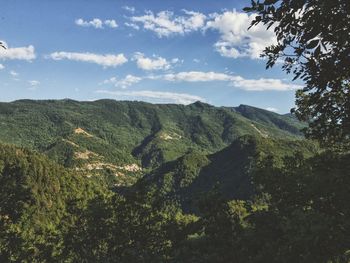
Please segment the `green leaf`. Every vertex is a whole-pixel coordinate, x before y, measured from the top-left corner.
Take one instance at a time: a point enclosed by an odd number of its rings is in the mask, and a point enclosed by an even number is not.
[[[274,4],[279,0],[265,0],[264,5],[270,5]]]

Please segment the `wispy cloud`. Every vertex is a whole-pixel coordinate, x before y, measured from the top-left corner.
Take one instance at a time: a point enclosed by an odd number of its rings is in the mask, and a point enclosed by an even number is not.
[[[232,79],[232,76],[223,73],[211,72],[190,71],[188,72],[182,72],[174,74],[166,74],[162,76],[163,79],[169,81],[177,81],[194,82],[198,82],[219,81],[228,81]]]
[[[50,58],[54,60],[61,60],[65,59],[69,60],[86,62],[93,63],[100,65],[104,67],[115,67],[123,64],[127,62],[129,60],[123,55],[125,54],[106,54],[100,55],[102,54],[87,53],[65,52],[54,52],[49,55]]]
[[[30,87],[28,89],[32,91],[36,90],[40,84],[40,81],[34,80],[29,80],[28,83]]]
[[[145,30],[153,31],[160,37],[167,37],[173,35],[179,34],[183,35],[187,33],[201,29],[205,24],[206,16],[201,13],[191,11],[183,10],[184,15],[180,16],[175,16],[173,12],[167,11],[162,11],[156,14],[151,11],[146,11],[146,14],[141,16],[136,16],[130,17],[130,21],[134,24],[138,24],[142,25]]]
[[[2,64],[0,64],[0,70],[5,69],[5,66]]]
[[[169,61],[162,57],[154,55],[152,58],[147,57],[142,53],[138,52],[134,54],[133,60],[135,60],[138,67],[139,68],[146,71],[161,70],[167,70],[171,68],[173,64],[175,64],[179,62],[179,58],[175,58],[170,61]]]
[[[133,14],[133,12],[134,14],[136,10],[135,7],[129,6],[123,6],[122,8],[127,11]]]
[[[139,30],[140,28],[137,24],[133,23],[131,23],[125,22],[124,25],[128,27],[130,27],[136,30]]]
[[[3,60],[25,60],[30,61],[35,59],[36,57],[34,46],[30,45],[26,47],[8,47],[6,43],[7,42],[1,41],[2,42],[7,46],[7,49],[0,48],[0,59]]]
[[[116,78],[118,77],[113,77],[109,79],[103,81],[102,84],[112,84],[116,87],[124,89],[137,83],[141,81],[143,79],[140,77],[138,77],[130,74],[125,77],[121,79]]]
[[[116,21],[112,19],[104,20],[104,21],[98,18],[95,18],[89,21],[87,21],[81,18],[75,20],[75,24],[79,26],[86,27],[93,27],[97,29],[103,29],[103,27],[104,25],[111,28],[117,28],[118,26],[117,22]]]
[[[113,20],[105,20],[104,23],[105,25],[111,28],[117,28],[118,26],[118,25],[115,20],[111,19]]]
[[[230,85],[236,88],[242,89],[248,91],[285,91],[298,89],[303,88],[299,85],[284,82],[279,79],[266,78],[252,79],[247,79],[237,75],[233,75],[224,73],[214,72],[190,71],[188,72],[183,72],[175,73],[160,75],[152,75],[147,78],[157,80],[158,79],[167,81],[186,82],[208,82],[219,81],[226,82]]]
[[[16,77],[20,74],[15,71],[11,70],[10,73],[11,76]]]
[[[98,90],[97,93],[110,95],[116,98],[121,99],[126,98],[147,100],[152,102],[165,103],[172,103],[183,104],[187,105],[196,101],[201,101],[205,102],[206,100],[199,96],[183,93],[166,92],[156,91],[143,90],[139,91],[116,91]]]
[[[286,82],[279,79],[267,78],[251,79],[247,79],[237,75],[233,75],[225,73],[213,72],[191,71],[187,72],[184,72],[154,75],[152,74],[146,76],[140,77],[132,75],[128,75],[121,79],[114,77],[104,81],[100,84],[112,84],[117,87],[122,88],[126,88],[142,81],[143,80],[157,80],[173,82],[190,82],[194,83],[209,82],[223,82],[232,87],[248,91],[287,91],[294,90],[302,88],[302,86]]]
[[[246,79],[240,76],[236,76],[232,77],[232,85],[235,87],[249,91],[283,91],[294,90],[302,88],[302,86],[294,84],[286,83],[279,79],[266,78],[252,79]]]
[[[40,83],[40,81],[34,80],[29,80],[28,82],[30,86],[35,87],[33,86],[38,86]]]
[[[77,19],[76,18],[75,23],[76,25],[86,27],[103,28],[103,24],[102,20],[98,19],[99,18],[94,18],[94,19],[90,21],[86,21],[81,18]]]

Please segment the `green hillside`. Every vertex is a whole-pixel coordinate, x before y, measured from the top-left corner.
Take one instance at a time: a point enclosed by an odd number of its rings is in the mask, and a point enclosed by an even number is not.
[[[296,152],[301,152],[306,156],[312,156],[317,152],[317,148],[312,142],[262,138],[258,138],[251,136],[244,136],[239,138],[226,148],[213,154],[207,155],[193,151],[187,153],[178,159],[164,164],[139,180],[134,189],[145,193],[155,191],[160,196],[165,199],[172,199],[180,202],[185,211],[193,212],[197,205],[197,203],[204,194],[210,191],[215,187],[226,199],[230,200],[234,199],[247,200],[253,198],[254,192],[254,187],[252,183],[254,167],[260,161],[269,156],[274,156],[277,163],[282,161],[285,156],[291,156]]]
[[[231,262],[234,257],[240,262],[348,262],[349,198],[349,154],[320,150],[316,144],[301,137],[298,129],[304,126],[289,115],[280,115],[252,107],[219,108],[198,102],[188,106],[174,105],[156,105],[138,102],[119,102],[107,100],[92,102],[62,101],[21,101],[1,104],[1,140],[15,145],[0,144],[0,262]],[[324,247],[324,254],[319,253],[319,247]]]
[[[233,109],[241,114],[245,117],[251,120],[258,122],[267,126],[271,126],[290,132],[290,133],[302,135],[301,130],[306,127],[306,124],[301,122],[294,116],[290,114],[281,115],[276,113],[265,110],[250,106],[244,105],[239,105],[241,106],[233,108]]]
[[[70,100],[49,100],[43,101],[21,100],[9,103],[0,103],[0,141],[29,148],[47,154],[50,158],[67,167],[82,171],[91,176],[102,175],[107,178],[110,184],[130,184],[146,172],[166,162],[175,160],[191,150],[209,154],[214,153],[226,147],[239,137],[245,135],[251,135],[258,138],[281,138],[294,140],[302,138],[299,129],[303,126],[289,117],[250,107],[244,105],[245,111],[241,110],[242,106],[236,109],[221,107],[215,107],[201,102],[197,102],[187,106],[170,104],[162,104],[158,105],[141,102],[134,102],[107,100],[102,100],[91,102],[81,102]]]
[[[60,243],[53,245],[58,234],[68,225],[74,222],[75,215],[70,210],[70,206],[74,204],[79,207],[86,207],[89,201],[99,195],[104,195],[108,193],[102,185],[79,174],[70,172],[63,167],[53,162],[43,155],[34,153],[27,150],[5,145],[0,145],[0,182],[1,186],[0,195],[0,262],[7,262],[11,261],[18,262],[30,262],[29,257],[46,257],[47,253],[52,254],[58,253]]]

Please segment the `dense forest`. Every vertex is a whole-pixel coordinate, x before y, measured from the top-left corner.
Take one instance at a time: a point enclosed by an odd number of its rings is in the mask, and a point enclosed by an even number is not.
[[[251,26],[262,23],[268,26],[276,25],[277,45],[266,48],[263,55],[267,58],[267,67],[282,63],[284,71],[304,80],[306,87],[297,92],[297,105],[291,114],[282,115],[246,105],[235,107],[216,107],[200,102],[184,105],[104,100],[85,102],[70,100],[22,100],[0,104],[0,262],[240,262],[244,263],[273,262],[305,262],[343,263],[350,262],[350,130],[349,63],[350,45],[349,38],[343,36],[343,29],[350,30],[349,21],[339,20],[340,13],[349,16],[350,7],[348,1],[276,1],[253,1],[246,11],[258,13]]]
[[[291,115],[280,115],[272,112],[243,105],[236,107],[215,107],[205,103],[197,102],[189,105],[161,104],[156,105],[142,102],[128,102],[108,100],[101,100],[93,102],[80,102],[71,100],[43,101],[21,100],[10,103],[0,103],[0,140],[5,143],[9,143],[37,151],[45,154],[63,166],[87,172],[93,177],[105,178],[111,186],[118,184],[131,184],[143,174],[140,168],[144,171],[149,171],[166,162],[173,161],[190,151],[194,151],[205,155],[217,152],[228,146],[241,136],[248,134],[258,138],[272,138],[294,141],[300,141],[303,137],[300,129],[306,126]],[[296,142],[293,148],[299,147]]]
[[[119,181],[119,185],[111,185],[103,174],[113,173],[109,167],[99,170],[101,174],[90,175],[90,170],[78,169],[74,166],[58,164],[59,154],[36,153],[39,149],[28,150],[23,147],[1,144],[1,261],[26,262],[245,262],[325,262],[330,259],[336,262],[345,262],[349,242],[347,233],[349,210],[348,204],[349,196],[349,154],[320,149],[315,142],[309,142],[297,136],[288,138],[266,137],[252,132],[234,139],[228,146],[219,150],[192,148],[177,159],[160,163],[153,169],[147,168],[124,175],[138,178],[135,183]],[[72,151],[73,163],[78,156]],[[41,136],[36,139],[44,142],[45,137]],[[271,115],[257,108],[253,110]],[[34,124],[27,129],[36,129]],[[60,138],[64,147],[65,142]],[[120,165],[124,164],[121,158]]]

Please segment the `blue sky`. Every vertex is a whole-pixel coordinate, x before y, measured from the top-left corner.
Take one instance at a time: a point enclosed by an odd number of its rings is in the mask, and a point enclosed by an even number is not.
[[[54,1],[32,0],[2,1],[0,13],[0,39],[5,42],[8,48],[0,51],[0,77],[1,101],[11,101],[24,98],[39,99],[55,99],[70,98],[78,100],[92,100],[106,98],[121,100],[141,100],[158,103],[182,103],[187,104],[199,100],[218,106],[235,106],[241,104],[246,104],[286,114],[294,104],[294,94],[299,85],[291,81],[291,77],[282,72],[277,65],[273,70],[265,70],[265,61],[258,57],[264,46],[274,43],[274,34],[261,27],[246,31],[253,17],[243,13],[242,8],[251,1],[167,0],[135,1],[101,0],[66,0]]]

